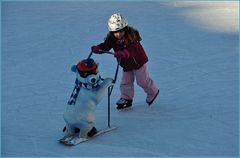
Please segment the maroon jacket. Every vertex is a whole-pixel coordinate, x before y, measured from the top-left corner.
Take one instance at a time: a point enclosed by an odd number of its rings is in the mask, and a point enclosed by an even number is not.
[[[124,40],[119,40],[115,38],[115,39],[110,40],[106,40],[102,43],[98,45],[102,50],[104,50],[108,51],[113,48],[114,51],[119,51],[126,49],[129,53],[129,58],[122,58],[120,64],[123,69],[123,71],[130,71],[136,69],[138,69],[146,63],[148,62],[148,58],[142,46],[139,41],[132,43],[126,46]]]

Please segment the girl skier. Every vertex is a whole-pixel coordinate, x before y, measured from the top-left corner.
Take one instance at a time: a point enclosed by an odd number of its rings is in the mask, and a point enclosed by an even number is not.
[[[114,56],[117,58],[121,58],[120,64],[123,69],[122,80],[121,79],[120,90],[121,93],[120,98],[117,102],[117,109],[123,109],[132,106],[132,103],[134,95],[134,83],[135,77],[138,86],[142,87],[147,95],[146,101],[149,106],[153,103],[159,92],[159,90],[154,83],[154,81],[150,78],[148,73],[147,66],[148,58],[141,44],[140,45],[141,38],[139,32],[135,29],[133,27],[129,26],[127,20],[119,13],[115,13],[109,18],[108,23],[108,28],[109,32],[106,37],[104,42],[100,44],[91,47],[92,52],[96,53],[100,53],[102,51],[108,51],[113,48],[114,52]]]

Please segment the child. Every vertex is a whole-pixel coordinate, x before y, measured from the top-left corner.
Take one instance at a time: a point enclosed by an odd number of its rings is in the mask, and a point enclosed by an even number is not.
[[[114,56],[117,58],[121,58],[120,64],[123,69],[122,80],[120,86],[120,91],[121,93],[120,98],[117,102],[117,109],[123,109],[132,106],[132,102],[134,95],[134,80],[136,77],[137,84],[142,87],[147,95],[146,101],[150,107],[153,102],[159,93],[159,89],[156,86],[153,81],[149,76],[148,72],[147,67],[148,58],[141,44],[140,45],[141,38],[139,32],[134,28],[129,26],[127,21],[120,13],[116,13],[111,16],[108,21],[108,26],[109,32],[104,42],[98,45],[91,47],[92,52],[98,53],[102,50],[108,51],[113,48],[114,52]]]

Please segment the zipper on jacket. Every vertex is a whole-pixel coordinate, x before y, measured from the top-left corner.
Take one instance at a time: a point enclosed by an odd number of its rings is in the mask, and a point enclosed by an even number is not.
[[[140,65],[136,60],[133,56],[133,59],[136,65],[137,64],[139,67]]]

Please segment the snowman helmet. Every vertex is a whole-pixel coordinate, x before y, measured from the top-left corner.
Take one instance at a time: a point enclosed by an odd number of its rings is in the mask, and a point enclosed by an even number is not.
[[[85,87],[90,88],[88,87],[93,88],[97,86],[99,81],[100,81],[100,77],[98,69],[98,65],[92,58],[88,58],[88,59],[81,60],[76,66],[77,78]]]

